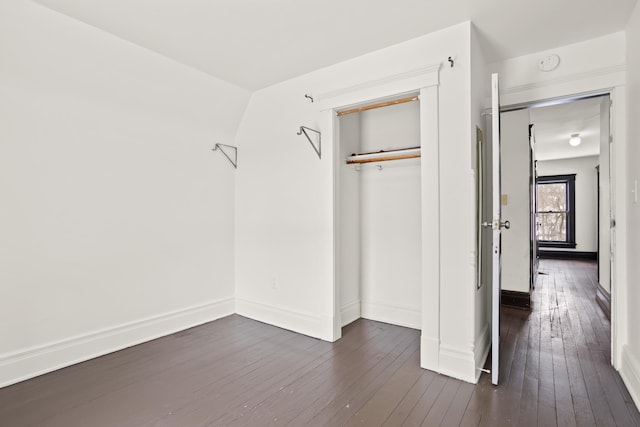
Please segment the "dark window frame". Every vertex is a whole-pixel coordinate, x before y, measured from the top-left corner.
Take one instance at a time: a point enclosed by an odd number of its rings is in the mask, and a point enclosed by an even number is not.
[[[564,175],[557,175],[541,176],[536,178],[536,195],[537,193],[537,184],[566,184],[567,197],[566,201],[567,205],[566,216],[567,223],[566,230],[566,241],[550,241],[538,240],[538,247],[563,248],[576,248],[575,229],[575,182],[576,174],[566,174]],[[536,216],[541,213],[536,207]],[[538,205],[537,200],[536,201],[536,205]]]

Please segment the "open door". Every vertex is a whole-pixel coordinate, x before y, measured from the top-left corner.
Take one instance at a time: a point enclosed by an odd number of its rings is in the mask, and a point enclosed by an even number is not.
[[[492,286],[491,290],[492,324],[492,362],[491,371],[493,384],[497,386],[499,379],[500,322],[501,275],[501,229],[510,227],[509,221],[502,222],[501,215],[500,166],[500,109],[498,83],[498,74],[492,74],[492,98],[491,131],[491,211],[492,215],[490,220],[483,222],[483,226],[492,228],[492,256],[491,280]]]
[[[610,152],[613,148],[610,130],[610,115],[611,101],[609,96],[603,96],[600,102],[600,135],[599,195],[598,268],[598,301],[606,307],[611,298],[613,263],[613,249],[615,242],[615,222],[613,214],[613,194],[611,190],[611,162],[613,157]]]
[[[538,268],[538,230],[537,207],[537,175],[535,155],[535,136],[534,125],[530,123],[529,130],[529,184],[530,206],[530,272],[529,293],[531,293],[535,286]]]

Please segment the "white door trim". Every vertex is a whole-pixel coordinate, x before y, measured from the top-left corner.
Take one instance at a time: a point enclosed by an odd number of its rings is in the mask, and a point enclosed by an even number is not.
[[[611,113],[611,131],[615,147],[612,151],[611,191],[614,197],[613,216],[616,220],[616,244],[613,249],[615,263],[612,273],[613,279],[611,284],[612,364],[615,369],[620,369],[622,362],[622,350],[626,343],[628,314],[626,305],[628,284],[627,273],[627,244],[626,209],[627,203],[626,180],[626,154],[627,150],[626,131],[626,122],[627,118],[624,67],[614,67],[601,70],[597,73],[580,73],[542,84],[521,85],[502,90],[502,102],[504,111],[514,107],[537,104],[548,100],[573,99],[596,94],[609,94],[613,103]]]
[[[418,93],[420,105],[420,136],[423,156],[421,160],[422,232],[422,305],[421,367],[437,371],[440,347],[440,277],[439,158],[439,131],[438,94],[440,63],[396,75],[390,76],[321,94],[314,95],[323,114],[322,123],[331,129],[322,141],[332,146],[334,154],[333,162],[334,242],[334,282],[331,290],[334,303],[331,324],[325,326],[331,329],[334,342],[341,337],[340,300],[340,252],[338,247],[340,227],[339,192],[339,168],[344,160],[339,158],[339,122],[336,118],[336,111],[343,109],[409,93]]]

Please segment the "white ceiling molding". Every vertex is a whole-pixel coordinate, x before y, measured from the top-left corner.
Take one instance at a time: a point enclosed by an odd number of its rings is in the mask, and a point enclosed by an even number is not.
[[[620,84],[624,84],[626,66],[624,63],[616,66],[600,68],[586,72],[576,73],[533,83],[503,88],[501,88],[501,94],[509,94],[533,90],[537,89],[561,84],[574,82],[580,80],[586,80],[603,77],[608,78],[611,82],[610,86],[615,86]]]

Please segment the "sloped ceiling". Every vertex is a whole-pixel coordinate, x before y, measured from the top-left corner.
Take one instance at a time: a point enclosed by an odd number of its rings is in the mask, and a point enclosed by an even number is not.
[[[624,29],[636,0],[369,0],[46,0],[36,0],[43,5],[241,87],[254,90],[357,56],[469,20],[475,24],[484,41],[489,59],[496,60],[522,55],[604,35]]]

